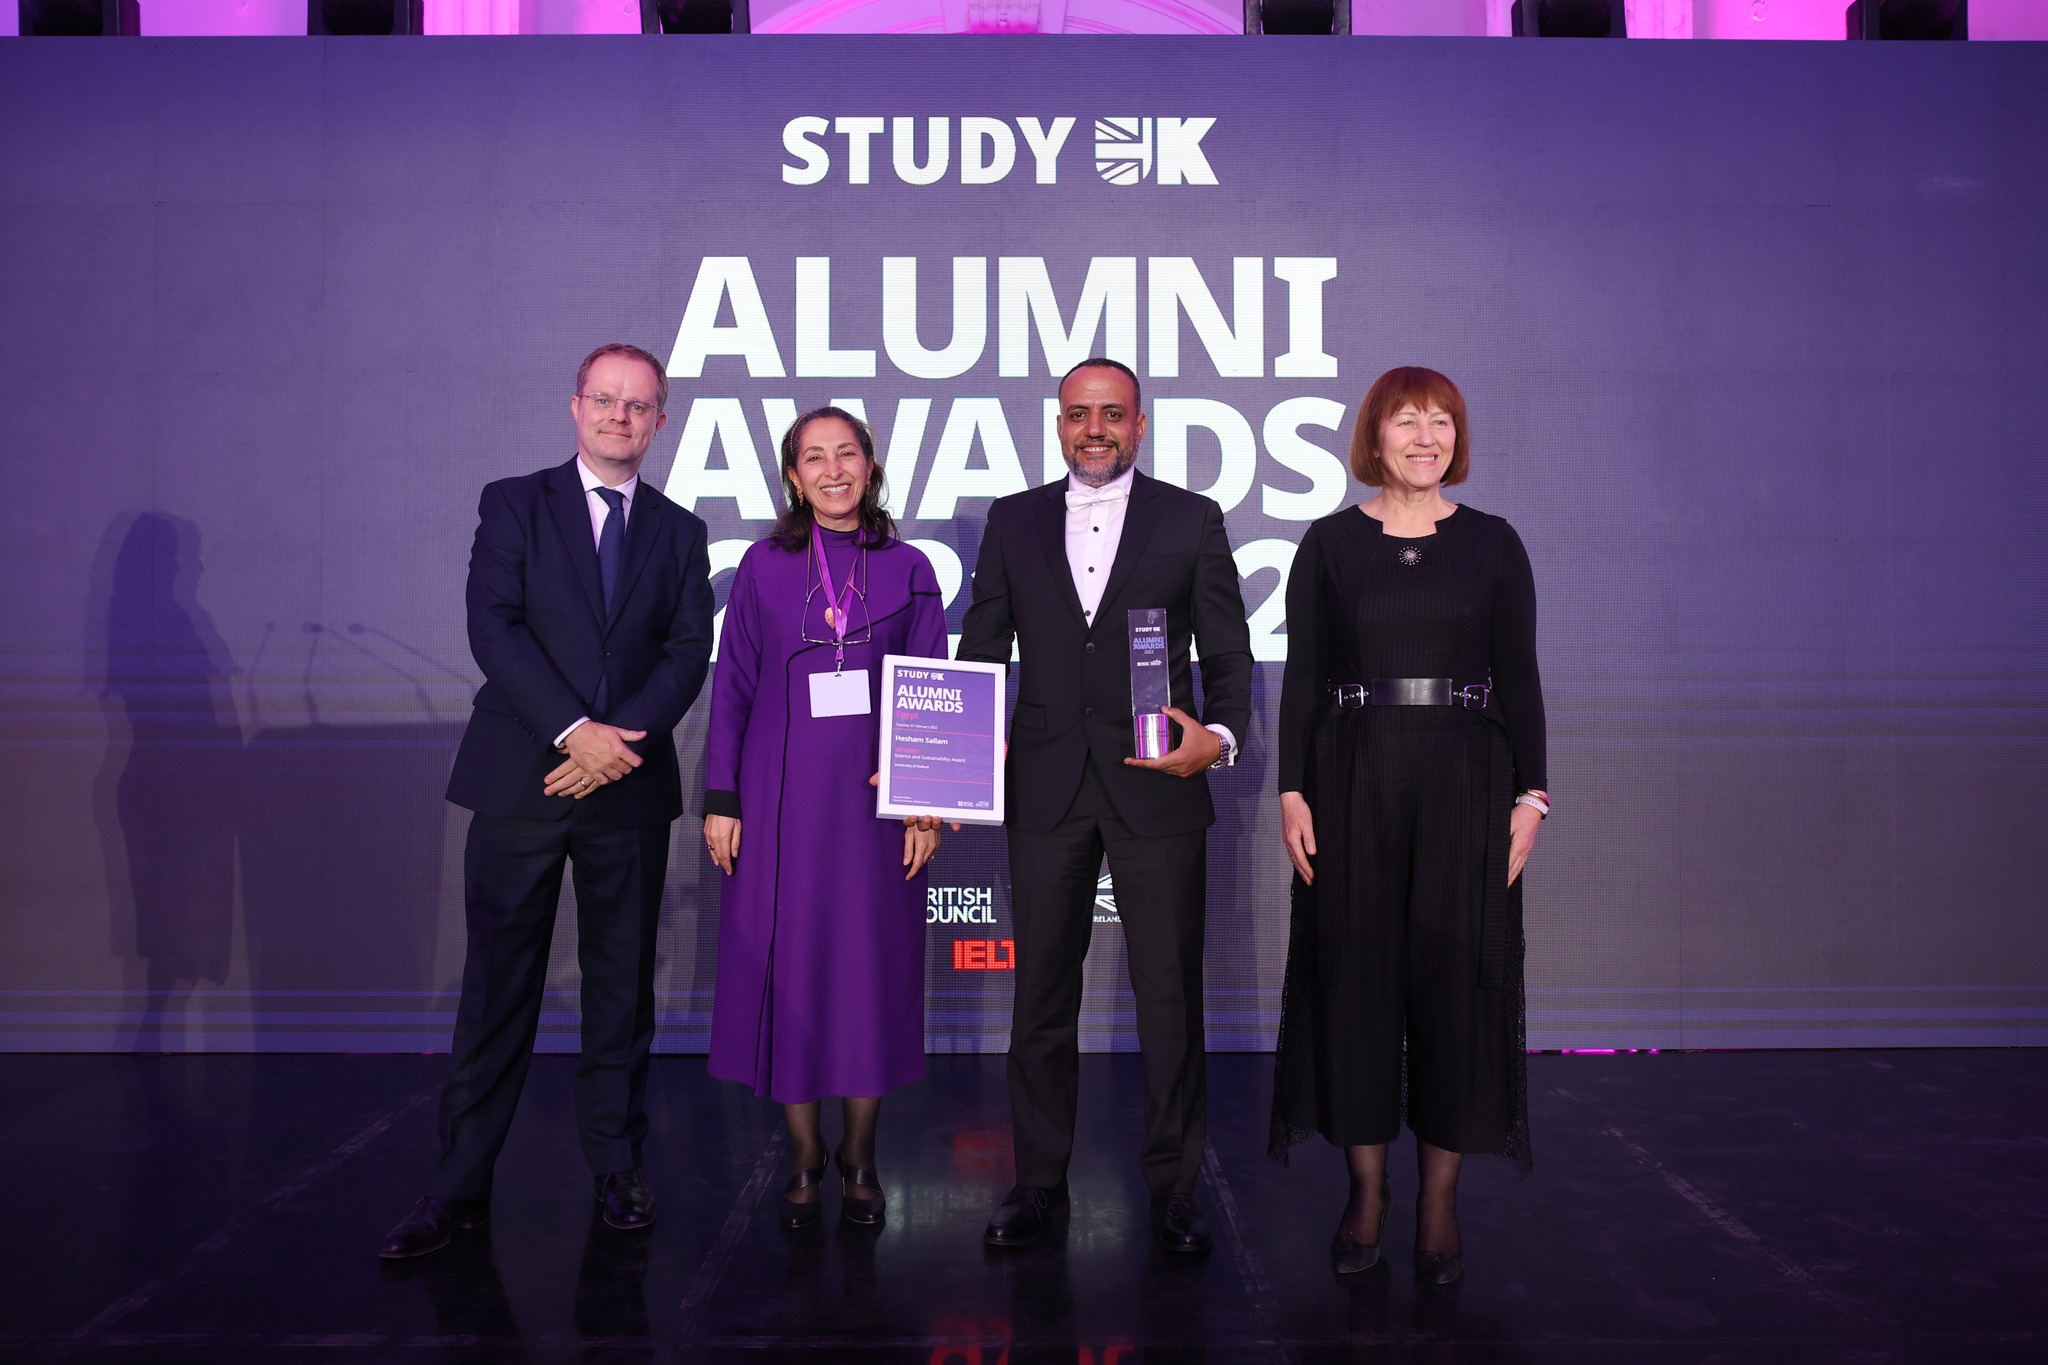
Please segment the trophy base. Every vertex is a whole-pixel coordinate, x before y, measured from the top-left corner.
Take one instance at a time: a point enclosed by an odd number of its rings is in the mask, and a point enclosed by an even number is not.
[[[1135,755],[1141,759],[1155,759],[1163,757],[1170,751],[1169,723],[1166,714],[1156,712],[1136,715],[1133,720]]]

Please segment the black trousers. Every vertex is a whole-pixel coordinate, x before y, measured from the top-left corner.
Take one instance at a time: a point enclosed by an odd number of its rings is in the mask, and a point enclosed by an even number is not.
[[[638,1168],[647,1125],[643,1100],[655,1019],[653,985],[658,917],[669,851],[670,826],[620,827],[603,824],[580,804],[565,821],[533,821],[473,816],[465,851],[466,956],[450,1074],[442,1092],[438,1124],[441,1150],[426,1193],[447,1198],[488,1199],[494,1163],[506,1137],[531,1060],[565,860],[572,863],[577,908],[582,1052],[574,1086],[581,1144],[594,1174]]]
[[[1451,708],[1390,708],[1344,715],[1318,754],[1314,812],[1319,841],[1316,890],[1320,907],[1317,1007],[1322,1132],[1337,1145],[1369,1145],[1392,1141],[1402,1124],[1404,1079],[1408,1125],[1419,1137],[1450,1152],[1501,1152],[1518,1115],[1520,991],[1480,985],[1480,927],[1489,838],[1504,835],[1510,811],[1490,805],[1488,773],[1499,740],[1488,721]]]
[[[1052,831],[1036,832],[1010,827],[1008,834],[1016,944],[1015,1000],[1008,1063],[1018,1184],[1051,1187],[1064,1181],[1072,1151],[1078,1088],[1078,1017],[1100,865],[1106,852],[1125,938],[1143,1060],[1145,1133],[1140,1166],[1153,1195],[1192,1191],[1207,1142],[1203,967],[1206,832],[1151,838],[1134,835],[1118,816],[1091,763],[1070,809]]]

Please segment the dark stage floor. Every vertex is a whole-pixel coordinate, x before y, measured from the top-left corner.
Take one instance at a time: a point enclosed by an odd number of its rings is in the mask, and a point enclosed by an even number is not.
[[[0,1359],[80,1361],[915,1361],[938,1365],[1136,1365],[1139,1361],[2040,1362],[2048,1349],[2048,1051],[1546,1056],[1530,1059],[1538,1174],[1521,1184],[1500,1161],[1475,1162],[1463,1191],[1468,1278],[1445,1291],[1417,1285],[1411,1270],[1412,1147],[1397,1154],[1389,1265],[1339,1282],[1324,1267],[1343,1176],[1334,1152],[1305,1148],[1287,1171],[1263,1157],[1268,1057],[1212,1057],[1213,1153],[1202,1196],[1219,1233],[1213,1256],[1192,1262],[1152,1248],[1136,1164],[1137,1058],[1087,1058],[1074,1210],[1049,1241],[1004,1253],[983,1249],[978,1232],[1010,1177],[1002,1058],[933,1058],[930,1076],[884,1109],[882,1169],[893,1203],[879,1234],[838,1223],[790,1236],[772,1218],[782,1177],[775,1110],[707,1077],[701,1059],[658,1059],[650,1092],[660,1225],[648,1235],[615,1234],[598,1222],[572,1134],[570,1059],[540,1058],[501,1167],[493,1225],[418,1263],[380,1264],[375,1244],[418,1192],[430,1152],[440,1057],[1,1057]]]

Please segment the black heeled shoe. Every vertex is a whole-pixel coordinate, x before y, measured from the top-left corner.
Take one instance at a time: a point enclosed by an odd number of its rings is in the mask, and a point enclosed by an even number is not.
[[[851,1164],[842,1155],[836,1154],[834,1159],[842,1179],[842,1215],[847,1221],[863,1227],[874,1227],[883,1224],[886,1205],[886,1197],[878,1175],[873,1171]],[[853,1191],[858,1190],[873,1190],[873,1196],[855,1197]]]
[[[1464,1272],[1463,1253],[1439,1253],[1418,1251],[1415,1256],[1416,1277],[1423,1282],[1441,1286],[1449,1285],[1461,1278]]]
[[[1463,1252],[1440,1253],[1422,1250],[1419,1245],[1421,1238],[1420,1216],[1418,1211],[1417,1238],[1418,1245],[1414,1258],[1417,1281],[1445,1287],[1461,1278],[1464,1272]]]
[[[1383,1179],[1381,1187],[1382,1209],[1375,1231],[1374,1240],[1369,1243],[1354,1242],[1346,1238],[1341,1230],[1333,1236],[1331,1247],[1331,1262],[1333,1272],[1339,1275],[1361,1273],[1374,1267],[1381,1262],[1381,1242],[1390,1196],[1389,1183]]]
[[[828,1167],[822,1165],[801,1171],[789,1178],[781,1203],[779,1221],[784,1228],[793,1231],[812,1226],[819,1222],[822,1214],[822,1189],[818,1196],[806,1201],[793,1200],[790,1196],[808,1188],[820,1187]]]

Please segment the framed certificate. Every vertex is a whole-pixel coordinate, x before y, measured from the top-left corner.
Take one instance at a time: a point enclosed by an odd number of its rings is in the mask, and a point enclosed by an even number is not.
[[[1006,671],[1004,665],[887,655],[882,659],[878,818],[936,815],[950,822],[996,825],[1004,823],[1004,710]]]

